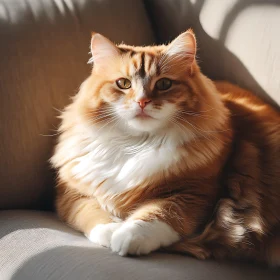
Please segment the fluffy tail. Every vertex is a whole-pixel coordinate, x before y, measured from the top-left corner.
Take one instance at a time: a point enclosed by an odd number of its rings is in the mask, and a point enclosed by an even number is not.
[[[265,247],[265,258],[270,265],[279,267],[280,265],[280,226],[274,233],[272,237],[269,238],[267,243]]]
[[[264,231],[260,230],[260,227],[252,228],[250,220],[247,216],[247,211],[246,213],[242,211],[237,207],[236,202],[230,199],[223,199],[219,204],[213,220],[206,226],[202,233],[192,238],[186,238],[168,248],[168,251],[192,255],[199,259],[206,259],[212,257],[214,258],[247,259],[253,260],[259,262],[263,262],[279,266],[280,264],[280,232],[274,233],[273,237],[265,235]]]
[[[168,251],[173,252],[185,254],[189,254],[199,259],[207,259],[213,257],[217,258],[221,258],[225,256],[228,250],[226,245],[228,242],[226,239],[226,235],[221,232],[216,228],[215,221],[209,223],[201,234],[197,236],[192,238],[188,238],[184,239],[168,248]]]

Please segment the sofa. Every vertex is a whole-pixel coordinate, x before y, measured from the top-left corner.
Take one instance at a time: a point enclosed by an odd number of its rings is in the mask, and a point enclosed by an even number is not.
[[[279,37],[280,15],[280,0],[60,0],[0,0],[0,178],[0,280],[31,280],[140,279],[187,279],[191,280],[212,279],[219,280],[280,279],[280,269],[250,263],[212,260],[200,261],[188,256],[163,253],[158,252],[144,257],[121,257],[104,248],[91,243],[80,233],[70,228],[56,217],[53,205],[55,187],[55,172],[51,169],[48,161],[51,156],[56,139],[59,112],[77,91],[82,81],[89,75],[91,66],[87,64],[91,31],[102,33],[116,43],[124,42],[128,44],[143,45],[168,42],[190,26],[196,34],[198,43],[198,60],[203,72],[213,79],[226,79],[252,91],[274,106],[280,106],[280,41]]]

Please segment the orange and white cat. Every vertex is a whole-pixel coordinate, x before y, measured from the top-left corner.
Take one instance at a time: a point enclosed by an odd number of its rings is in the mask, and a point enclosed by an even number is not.
[[[171,251],[190,253],[200,258],[212,257],[245,257],[280,264],[280,244],[278,235],[280,222],[280,113],[250,93],[226,82],[213,82],[202,74],[196,62],[196,40],[192,30],[187,30],[168,45],[140,47],[121,45],[117,46],[100,34],[93,34],[91,44],[93,68],[90,76],[84,82],[70,105],[66,107],[61,116],[60,136],[51,163],[58,171],[57,194],[56,206],[58,215],[71,226],[84,233],[91,241],[111,249],[121,255],[134,254],[147,254],[160,248],[166,248]]]

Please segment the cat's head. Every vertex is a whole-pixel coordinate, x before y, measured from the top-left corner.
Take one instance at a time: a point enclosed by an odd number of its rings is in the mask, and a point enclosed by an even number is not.
[[[162,129],[173,127],[180,128],[183,119],[187,116],[191,116],[201,109],[200,94],[192,82],[192,78],[200,71],[195,59],[196,51],[196,40],[192,31],[188,30],[180,35],[168,45],[137,47],[125,45],[115,45],[110,40],[99,34],[93,34],[91,42],[91,48],[93,68],[92,73],[86,83],[84,101],[87,107],[86,114],[91,121],[109,128],[114,125],[119,125],[128,130],[139,132],[149,132],[154,133]]]

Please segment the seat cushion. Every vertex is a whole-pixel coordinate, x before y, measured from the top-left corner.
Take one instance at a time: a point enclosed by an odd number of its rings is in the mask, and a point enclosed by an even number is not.
[[[200,280],[205,279],[226,280],[250,280],[267,279],[272,280],[280,279],[280,272],[276,270],[235,263],[197,260],[190,257],[160,253],[156,253],[143,257],[121,257],[112,253],[108,249],[99,247],[91,243],[81,234],[73,230],[58,220],[53,213],[23,211],[1,211],[0,216],[0,280],[7,280],[60,280],[64,279],[71,280],[100,279],[104,280],[109,279],[119,280],[128,279],[149,279],[153,280],[160,279],[179,279]]]
[[[91,68],[87,63],[90,57],[88,53],[92,31],[101,33],[118,43],[123,41],[129,44],[149,44],[154,42],[150,24],[142,0],[120,0],[116,1],[104,0],[0,0],[0,129],[1,133],[0,158],[0,209],[29,208],[43,209],[50,200],[53,183],[53,175],[49,167],[48,160],[51,156],[55,140],[59,111],[70,102],[70,97],[76,93],[83,80],[90,74]]]

